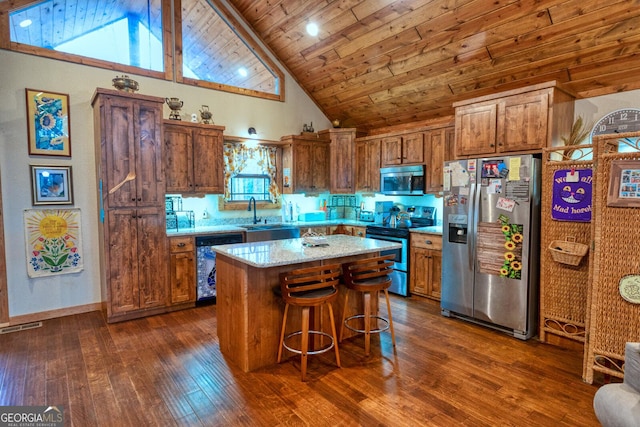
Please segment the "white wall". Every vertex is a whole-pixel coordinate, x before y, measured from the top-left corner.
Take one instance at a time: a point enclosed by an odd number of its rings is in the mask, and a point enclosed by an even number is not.
[[[94,151],[93,114],[90,102],[96,87],[113,89],[111,80],[121,73],[0,50],[0,159],[4,220],[9,308],[10,317],[100,302],[97,229],[98,221]],[[75,207],[81,209],[84,261],[84,270],[79,273],[32,279],[27,276],[23,211],[33,207],[31,203],[30,164],[72,166]],[[303,124],[313,122],[315,130],[330,128],[330,122],[293,80],[286,74],[286,102],[272,101],[199,88],[148,78],[131,75],[140,85],[140,94],[164,97],[178,97],[184,101],[183,113],[198,112],[202,105],[208,105],[215,123],[226,127],[225,135],[246,136],[248,127],[255,126],[261,139],[278,140],[283,136],[301,132]],[[25,88],[29,88],[70,94],[70,106],[71,158],[28,156]],[[165,118],[171,112],[165,104]]]

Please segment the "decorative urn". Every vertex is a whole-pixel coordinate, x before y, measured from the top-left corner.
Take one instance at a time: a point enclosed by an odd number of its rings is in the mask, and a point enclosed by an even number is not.
[[[171,120],[181,120],[180,109],[181,109],[183,105],[183,101],[179,100],[179,98],[166,98],[166,102],[169,107],[171,111],[169,118]]]

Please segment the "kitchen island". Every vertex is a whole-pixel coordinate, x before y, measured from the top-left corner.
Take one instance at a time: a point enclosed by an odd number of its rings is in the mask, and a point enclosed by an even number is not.
[[[216,246],[211,248],[216,252],[217,280],[217,331],[221,351],[225,357],[246,372],[276,363],[284,304],[280,297],[274,294],[273,289],[279,285],[279,274],[293,269],[326,264],[342,263],[378,255],[382,251],[401,247],[396,243],[344,235],[326,236],[328,246],[304,247],[303,238]],[[300,323],[296,309],[289,315],[288,328],[295,331]],[[341,321],[343,298],[339,297],[334,306],[337,322]],[[361,310],[361,299],[349,298],[354,310]],[[315,313],[313,321],[328,320],[322,313]]]

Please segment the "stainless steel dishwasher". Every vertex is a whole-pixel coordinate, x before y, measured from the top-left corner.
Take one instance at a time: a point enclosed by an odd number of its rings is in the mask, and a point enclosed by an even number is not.
[[[210,248],[213,246],[226,244],[243,243],[243,233],[226,233],[224,234],[215,234],[204,236],[196,236],[196,243],[197,267],[197,289],[196,304],[199,305],[216,303],[216,253]]]

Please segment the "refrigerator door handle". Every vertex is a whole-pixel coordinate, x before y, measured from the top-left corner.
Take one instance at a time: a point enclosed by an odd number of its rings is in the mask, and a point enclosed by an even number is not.
[[[475,271],[475,267],[474,263],[475,257],[475,252],[477,233],[477,223],[479,218],[480,196],[480,190],[476,183],[470,185],[471,195],[471,203],[468,234],[469,235],[468,242],[468,250],[469,266],[472,271]]]
[[[473,225],[473,218],[475,210],[475,188],[473,184],[470,187],[471,194],[470,201],[471,205],[469,211],[468,223],[467,236],[467,244],[468,256],[469,270],[473,271],[474,266],[473,255],[474,240]]]

